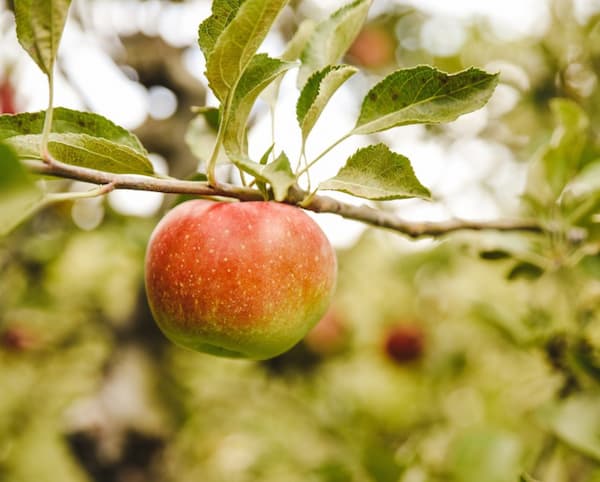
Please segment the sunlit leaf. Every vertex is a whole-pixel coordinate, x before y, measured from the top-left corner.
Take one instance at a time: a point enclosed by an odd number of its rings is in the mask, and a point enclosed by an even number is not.
[[[224,103],[230,92],[234,89],[258,48],[261,44],[278,14],[285,5],[288,0],[245,0],[238,9],[234,17],[223,30],[214,43],[207,60],[206,75],[209,81],[209,85],[219,100]],[[208,40],[204,48],[211,46]]]
[[[198,43],[207,60],[219,37],[225,28],[233,19],[244,0],[215,0],[212,4],[212,14],[200,24],[198,34]]]
[[[30,215],[42,199],[43,195],[20,162],[15,152],[5,144],[0,143],[0,236],[4,236]]]
[[[225,120],[226,124],[225,130],[224,145],[229,155],[239,158],[247,156],[246,126],[252,107],[258,96],[266,87],[278,77],[294,66],[296,64],[271,58],[264,54],[254,56],[238,83],[235,89],[228,116]]]
[[[14,0],[17,36],[20,43],[44,73],[51,76],[55,60],[71,1],[67,0]]]
[[[297,103],[296,110],[297,117],[302,133],[304,142],[329,101],[338,88],[351,76],[355,74],[358,70],[354,67],[346,65],[339,65],[337,66],[329,66],[317,72],[310,77],[303,88]]]
[[[339,9],[317,25],[301,55],[302,64],[298,77],[298,86],[303,86],[306,81],[315,71],[320,70],[331,64],[336,64],[348,49],[358,34],[367,16],[372,0],[356,0]]]
[[[282,152],[274,161],[266,165],[247,160],[234,161],[235,165],[244,171],[252,175],[258,180],[271,186],[275,200],[280,201],[284,200],[290,187],[296,182],[296,178],[292,170],[287,156]]]
[[[348,160],[345,166],[340,170],[336,176],[320,184],[319,189],[341,191],[362,198],[374,200],[388,200],[418,197],[426,199],[430,198],[430,193],[416,178],[409,160],[405,157],[391,151],[385,144],[379,144],[360,149],[352,156]]]
[[[447,74],[429,66],[419,66],[414,68],[399,70],[389,75],[369,91],[364,99],[353,134],[370,134],[398,126],[421,123],[438,123],[451,121],[462,115],[481,108],[488,101],[498,82],[498,76],[473,68],[454,74]]]
[[[290,62],[298,60],[316,26],[316,22],[311,19],[305,19],[300,24],[296,32],[287,45],[285,50],[280,57],[281,60]],[[282,77],[278,77],[274,82],[265,89],[261,95],[261,98],[273,108],[275,107],[279,93]]]
[[[125,129],[115,124],[111,121],[97,114],[72,110],[64,108],[54,108],[53,113],[52,133],[72,133],[83,134],[108,140],[128,147],[145,156],[147,153],[136,136]],[[31,113],[25,113],[14,115],[0,115],[0,140],[19,135],[40,134],[43,127],[45,111]]]
[[[543,203],[552,202],[557,199],[569,181],[575,177],[578,171],[584,146],[587,140],[587,130],[589,126],[589,119],[581,107],[571,100],[558,98],[552,100],[550,104],[555,123],[555,128],[550,142],[537,153],[530,166],[528,177],[527,195]],[[581,173],[582,178],[574,179],[575,186],[567,186],[567,190],[586,188],[581,185],[589,183],[592,190],[597,184],[594,168],[590,167],[585,173]]]
[[[557,437],[575,449],[600,462],[600,399],[589,395],[580,395],[556,404],[542,413],[543,418]]]
[[[477,428],[479,429],[463,430],[451,446],[450,463],[450,470],[453,476],[451,480],[466,482],[512,482],[517,480],[521,468],[524,449],[523,445],[519,438],[507,431],[489,428]]]
[[[63,134],[52,133],[49,137],[48,148],[51,155],[61,161],[68,164],[116,173],[126,173],[152,175],[153,171],[152,165],[148,159],[137,151],[128,146],[116,143],[103,138],[93,137],[86,134],[63,133]],[[12,137],[4,141],[13,147],[20,157],[36,159],[40,157],[40,145],[43,137],[39,134],[32,134]]]

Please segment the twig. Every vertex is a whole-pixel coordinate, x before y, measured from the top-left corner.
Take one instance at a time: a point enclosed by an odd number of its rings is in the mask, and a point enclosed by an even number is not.
[[[332,213],[371,225],[392,230],[414,238],[429,236],[439,236],[461,230],[491,230],[509,232],[526,232],[540,233],[545,230],[534,221],[520,220],[502,220],[481,222],[457,220],[436,223],[422,222],[407,222],[390,213],[385,212],[366,206],[354,206],[326,196],[315,195],[306,203],[307,193],[295,186],[290,191],[284,203],[300,206],[305,209],[319,213]],[[263,201],[263,196],[259,190],[246,187],[241,187],[219,182],[217,187],[210,186],[207,182],[157,178],[143,175],[111,173],[64,163],[52,158],[45,161],[31,160],[23,161],[33,173],[49,175],[103,185],[110,185],[112,189],[126,189],[152,191],[170,193],[232,198],[242,201]]]

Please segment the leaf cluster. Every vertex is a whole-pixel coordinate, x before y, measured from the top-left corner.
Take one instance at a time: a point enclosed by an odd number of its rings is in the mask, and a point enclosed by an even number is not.
[[[207,182],[211,187],[219,185],[214,166],[225,157],[240,171],[243,182],[247,184],[246,175],[251,176],[250,186],[256,186],[267,200],[286,201],[291,187],[307,181],[308,191],[337,190],[361,198],[380,201],[416,197],[430,199],[430,191],[417,180],[408,158],[392,151],[383,143],[358,149],[335,176],[311,190],[309,171],[327,153],[350,136],[367,135],[410,124],[447,122],[483,106],[492,94],[497,83],[497,75],[473,68],[450,75],[425,65],[396,71],[382,79],[366,93],[354,128],[317,157],[308,160],[305,148],[311,133],[324,110],[338,89],[358,72],[357,68],[340,62],[362,27],[371,5],[371,0],[354,0],[320,22],[306,21],[298,29],[281,58],[274,58],[258,51],[281,11],[286,7],[286,0],[214,0],[211,15],[199,25],[198,44],[206,59],[206,78],[219,103],[218,109],[205,109],[199,115],[210,121],[217,129],[216,139],[206,166]],[[14,167],[19,160],[58,161],[69,165],[111,173],[153,176],[153,171],[146,152],[136,137],[109,120],[95,114],[52,107],[53,69],[70,2],[54,0],[39,2],[16,0],[15,4],[18,39],[49,79],[50,101],[47,111],[0,117],[0,140],[17,155],[6,156],[4,161]],[[298,69],[298,95],[296,114],[302,139],[302,152],[294,170],[286,152],[277,149],[277,141],[258,161],[249,156],[248,135],[249,117],[259,96],[275,104],[282,76],[292,69]]]

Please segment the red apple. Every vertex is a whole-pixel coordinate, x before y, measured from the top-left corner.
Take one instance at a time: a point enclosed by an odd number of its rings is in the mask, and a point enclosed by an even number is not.
[[[154,230],[147,249],[145,282],[148,301],[155,320],[167,337],[179,345],[216,355],[257,359],[271,358],[291,348],[319,321],[330,303],[336,280],[337,265],[335,253],[327,238],[315,222],[299,208],[274,202],[215,202],[195,200],[178,205],[164,217]]]
[[[348,328],[342,319],[337,310],[330,308],[320,321],[315,325],[305,337],[304,342],[309,350],[317,354],[325,356],[335,354],[342,351],[348,343],[349,339],[349,332]]]
[[[377,69],[391,64],[395,62],[395,40],[392,34],[382,26],[376,25],[368,25],[363,28],[354,41],[348,51],[348,55],[353,62],[364,67]]]
[[[12,85],[8,79],[3,79],[5,80],[0,80],[0,114],[13,114],[17,113],[17,108],[15,102],[15,93],[14,89]]]
[[[424,351],[424,333],[422,328],[417,325],[399,325],[393,328],[388,332],[384,342],[384,348],[385,352],[390,359],[396,363],[402,364],[420,359]]]

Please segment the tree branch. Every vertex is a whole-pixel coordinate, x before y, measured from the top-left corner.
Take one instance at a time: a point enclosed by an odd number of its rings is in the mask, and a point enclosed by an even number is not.
[[[521,220],[504,220],[481,222],[454,220],[436,223],[424,222],[407,222],[390,213],[365,206],[354,206],[326,196],[314,196],[307,202],[303,202],[308,194],[298,188],[292,188],[284,202],[293,205],[302,204],[302,208],[319,213],[330,213],[378,227],[392,230],[414,238],[429,236],[439,236],[461,230],[490,230],[510,232],[542,232],[543,228],[533,221]],[[243,201],[263,201],[263,196],[259,190],[220,183],[214,188],[205,182],[153,177],[133,174],[116,174],[68,164],[49,158],[45,162],[34,160],[24,161],[30,170],[35,173],[82,181],[100,185],[110,185],[110,189],[127,189],[179,194],[187,194],[233,198]]]

